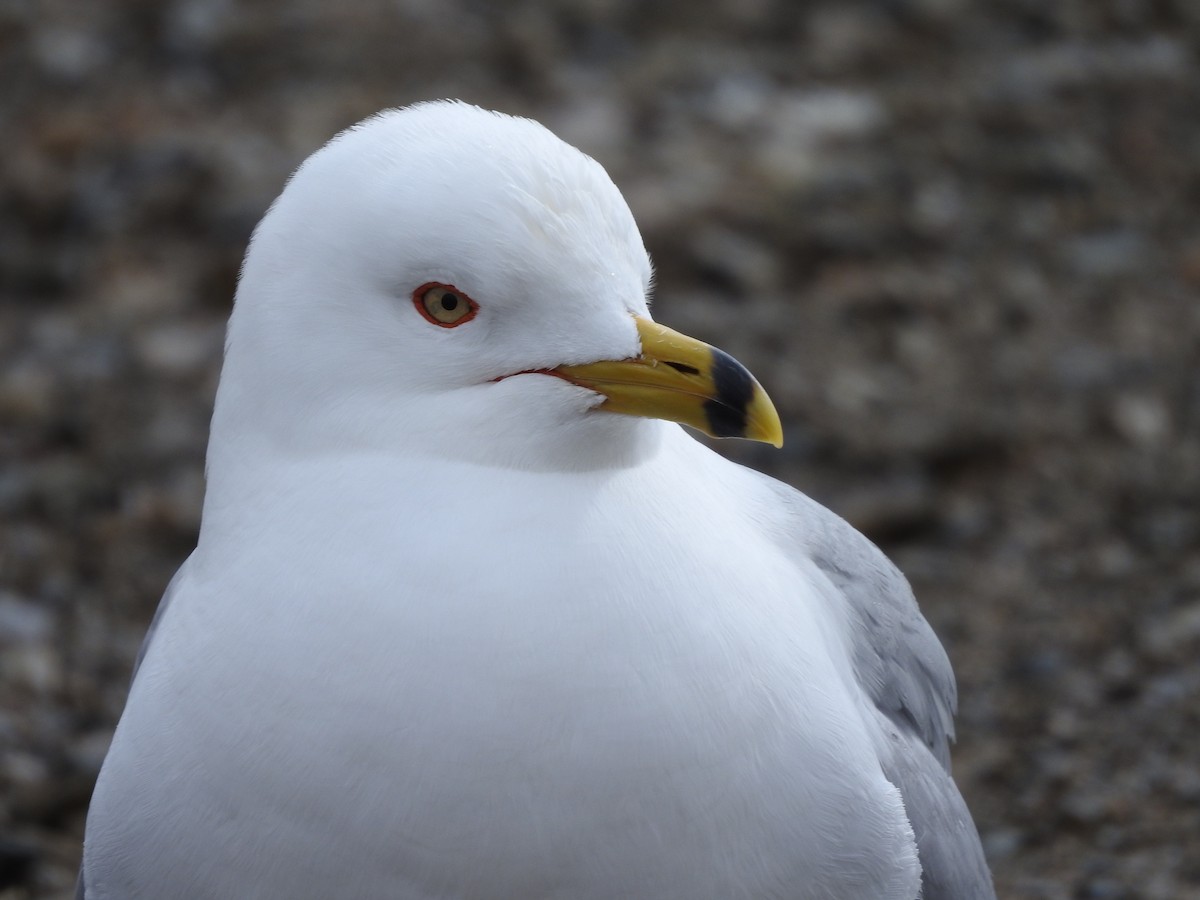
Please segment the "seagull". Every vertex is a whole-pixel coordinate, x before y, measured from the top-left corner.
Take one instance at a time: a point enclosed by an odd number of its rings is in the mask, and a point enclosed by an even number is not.
[[[130,693],[91,800],[77,896],[86,900],[392,898],[396,900],[725,900],[729,898],[931,900],[995,897],[975,826],[948,769],[956,684],[946,656],[898,570],[853,527],[792,488],[720,456],[683,430],[782,444],[781,422],[763,387],[730,355],[652,321],[652,267],[628,206],[601,166],[535,122],[444,100],[383,112],[341,133],[301,165],[256,229],[241,272],[211,428],[199,542],[168,587],[138,659]]]

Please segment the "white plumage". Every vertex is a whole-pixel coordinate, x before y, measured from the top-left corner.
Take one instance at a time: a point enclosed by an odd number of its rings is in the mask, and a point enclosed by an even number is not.
[[[720,458],[668,421],[605,413],[602,394],[540,371],[639,356],[651,267],[626,204],[601,167],[536,124],[451,102],[382,113],[338,137],[302,166],[255,232],[238,293],[212,427],[201,539],[161,606],[90,808],[81,890],[89,900],[148,898],[396,898],[400,900],[835,898],[917,899],[936,900],[992,897],[974,826],[944,766],[955,693],[948,663],[899,574],[873,546],[838,518],[785,486]],[[478,316],[459,327],[437,327],[414,310],[412,292],[428,282],[449,285],[479,304]]]

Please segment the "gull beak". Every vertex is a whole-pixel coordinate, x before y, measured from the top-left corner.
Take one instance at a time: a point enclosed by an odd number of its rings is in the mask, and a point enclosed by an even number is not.
[[[553,369],[550,373],[606,397],[598,410],[683,423],[715,438],[736,437],[783,446],[782,424],[770,398],[748,370],[725,352],[641,317],[634,317],[643,352],[637,357],[620,360],[606,360],[580,365],[566,365]]]

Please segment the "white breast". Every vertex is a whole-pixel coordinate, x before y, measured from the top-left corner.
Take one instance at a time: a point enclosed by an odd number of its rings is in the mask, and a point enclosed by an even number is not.
[[[187,896],[189,884],[216,884],[212,897],[585,898],[871,897],[913,900],[919,892],[919,864],[900,796],[879,771],[857,687],[827,637],[839,624],[820,576],[800,570],[733,513],[726,494],[745,489],[736,468],[714,457],[711,495],[689,495],[658,462],[615,474],[563,477],[551,490],[519,473],[478,479],[462,466],[453,490],[414,471],[361,476],[366,460],[355,460],[356,482],[392,485],[388,491],[348,498],[338,471],[281,471],[276,489],[261,492],[291,509],[257,509],[260,519],[305,522],[282,547],[265,534],[256,544],[219,546],[188,575],[137,680],[93,803],[93,817],[153,809],[154,815],[130,814],[88,846],[92,897]],[[728,511],[719,542],[696,525]],[[158,852],[120,852],[134,845]]]

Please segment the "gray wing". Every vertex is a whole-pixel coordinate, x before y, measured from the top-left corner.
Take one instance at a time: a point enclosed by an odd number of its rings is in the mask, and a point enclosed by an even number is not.
[[[884,743],[877,748],[884,775],[900,790],[916,837],[922,868],[922,900],[992,900],[995,894],[976,828],[949,771],[949,743],[954,738],[953,719],[957,701],[954,676],[945,651],[920,612],[907,580],[879,549],[846,522],[796,490],[768,478],[786,512],[786,540],[819,567],[840,592],[857,632],[852,657],[857,679],[889,725]]]
[[[134,662],[131,684],[135,678],[163,616],[164,612],[170,603],[188,563],[186,560],[170,581],[152,619]],[[85,875],[85,863],[81,860],[74,900],[86,900]]]

